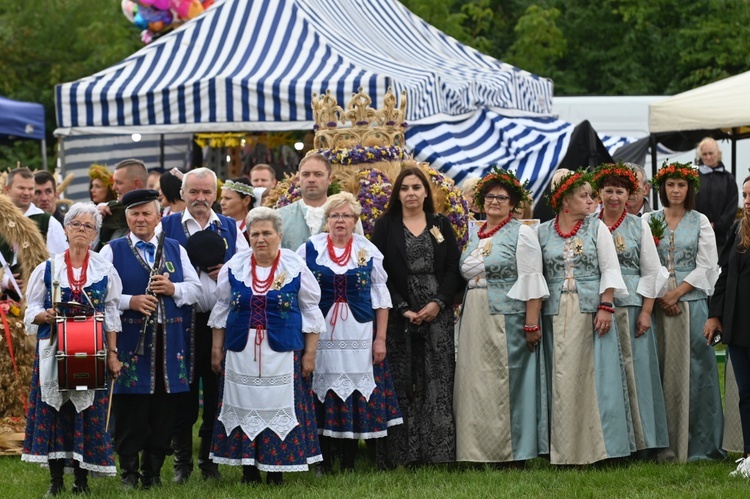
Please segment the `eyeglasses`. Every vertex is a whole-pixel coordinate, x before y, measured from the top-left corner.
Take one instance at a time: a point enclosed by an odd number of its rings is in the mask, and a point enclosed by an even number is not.
[[[77,221],[73,221],[69,222],[68,226],[75,230],[78,230],[82,228],[87,231],[91,231],[95,230],[96,227],[94,225],[86,223],[82,223]]]
[[[485,203],[490,204],[496,201],[499,203],[503,203],[509,200],[510,198],[509,196],[503,195],[493,195],[487,194],[489,195],[485,195],[484,200],[485,198]]]
[[[352,214],[330,214],[329,213],[328,218],[332,220],[345,220],[345,221],[354,219],[356,216]]]

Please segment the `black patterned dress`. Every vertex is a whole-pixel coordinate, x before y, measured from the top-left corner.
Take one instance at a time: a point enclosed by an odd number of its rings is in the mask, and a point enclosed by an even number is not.
[[[452,412],[455,365],[454,324],[452,307],[448,304],[438,315],[432,323],[414,326],[397,313],[390,313],[386,342],[388,359],[399,403],[405,424],[389,428],[387,437],[378,442],[378,465],[383,468],[418,463],[439,463],[455,461],[455,425]],[[415,236],[404,226],[408,271],[409,306],[412,311],[418,311],[435,298],[439,285],[437,277],[433,272],[433,248],[430,234],[426,228],[420,236]]]

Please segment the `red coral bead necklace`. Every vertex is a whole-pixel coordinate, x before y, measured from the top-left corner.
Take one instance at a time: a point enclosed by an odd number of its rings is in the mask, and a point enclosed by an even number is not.
[[[566,233],[562,232],[559,225],[559,216],[556,216],[554,226],[557,233],[561,238],[566,239],[575,236],[579,230],[583,223],[584,219],[579,220],[570,232]]]
[[[335,263],[340,266],[346,266],[351,256],[352,250],[353,237],[350,238],[345,248],[344,253],[340,257],[336,255],[333,242],[329,234],[327,238],[327,248],[330,259]]]
[[[267,292],[271,287],[280,259],[281,251],[278,251],[277,255],[272,264],[269,275],[266,279],[257,279],[257,261],[254,253],[251,256],[251,270],[253,291],[262,294]]]
[[[617,221],[616,223],[611,226],[608,226],[610,232],[613,233],[621,224],[625,218],[627,214],[627,210],[623,209],[623,211],[620,217]],[[603,209],[599,214],[599,219],[603,221]]]
[[[495,234],[512,220],[513,216],[514,215],[510,214],[507,219],[504,220],[492,229],[488,231],[486,230],[487,228],[488,222],[485,222],[480,228],[477,234],[479,239],[484,239],[492,237]]]

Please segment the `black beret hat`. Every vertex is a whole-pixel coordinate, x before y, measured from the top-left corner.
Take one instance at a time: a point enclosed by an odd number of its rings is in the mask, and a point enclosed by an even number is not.
[[[144,189],[137,189],[127,193],[122,197],[121,202],[125,209],[149,202],[154,201],[158,199],[158,193],[156,190]]]
[[[210,267],[223,263],[227,247],[225,241],[218,233],[211,230],[201,230],[189,237],[185,245],[185,249],[192,264],[201,270],[206,271]]]

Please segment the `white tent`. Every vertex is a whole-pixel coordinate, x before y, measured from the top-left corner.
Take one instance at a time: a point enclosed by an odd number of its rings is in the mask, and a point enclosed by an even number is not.
[[[649,132],[655,133],[721,129],[733,135],[740,135],[750,132],[750,71],[675,95],[669,98],[649,105]]]

